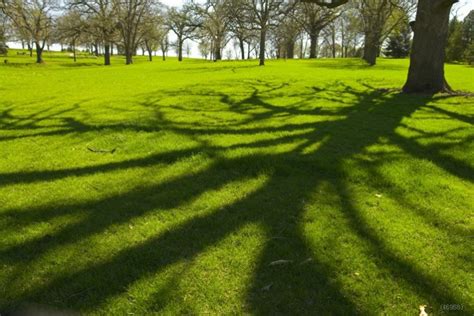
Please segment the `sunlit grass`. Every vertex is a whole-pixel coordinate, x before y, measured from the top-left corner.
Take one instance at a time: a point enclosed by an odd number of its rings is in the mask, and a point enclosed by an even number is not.
[[[29,57],[12,54],[0,69],[0,312],[17,309],[26,304],[38,304],[90,314],[164,313],[175,314],[416,314],[419,305],[427,304],[429,312],[444,313],[443,305],[460,306],[466,314],[473,310],[472,253],[474,189],[473,99],[464,97],[400,95],[395,89],[403,85],[408,65],[406,60],[380,60],[376,67],[368,67],[358,60],[272,61],[260,68],[255,61],[222,62],[159,60],[150,63],[138,56],[134,65],[125,67],[123,58],[114,57],[112,67],[101,66],[101,59],[79,58],[77,65],[65,54],[45,54],[45,65],[35,65]],[[473,67],[447,65],[447,79],[455,89],[474,91]]]

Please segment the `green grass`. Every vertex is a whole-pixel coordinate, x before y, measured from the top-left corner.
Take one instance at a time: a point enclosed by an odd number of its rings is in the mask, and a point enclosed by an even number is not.
[[[380,59],[376,67],[368,67],[358,60],[270,61],[262,68],[254,61],[213,63],[195,60],[146,62],[141,56],[133,66],[124,66],[122,58],[114,57],[112,67],[100,66],[101,60],[81,58],[76,65],[64,55],[46,53],[44,66],[31,64],[32,58],[11,53],[8,64],[0,64],[0,312],[14,309],[23,304],[35,303],[92,314],[310,314],[415,315],[420,304],[427,304],[429,313],[444,314],[443,304],[461,304],[466,315],[474,310],[473,254],[474,202],[474,99],[462,97],[402,95],[391,89],[403,86],[409,61]],[[447,65],[447,79],[455,89],[474,91],[474,67]],[[117,149],[113,154],[89,151]],[[276,260],[292,260],[285,264],[271,265]]]

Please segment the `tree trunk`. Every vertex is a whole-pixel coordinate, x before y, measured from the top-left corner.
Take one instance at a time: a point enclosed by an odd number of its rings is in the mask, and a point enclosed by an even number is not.
[[[133,63],[133,58],[134,48],[129,45],[131,44],[127,43],[124,43],[125,56],[126,60],[126,65],[129,65]]]
[[[303,36],[301,36],[300,43],[300,50],[299,59],[300,59],[304,58],[305,50],[303,39]]]
[[[73,55],[73,61],[75,62],[77,61],[76,54],[76,48],[75,41],[74,39],[72,43]]]
[[[129,65],[133,63],[133,53],[129,51],[127,52],[126,53],[126,65]]]
[[[165,53],[162,49],[162,60],[165,61],[166,59]]]
[[[335,30],[335,26],[333,23],[331,30],[332,30],[331,34],[332,46],[331,44],[332,50],[332,58],[336,58],[336,37]]]
[[[149,61],[152,62],[152,55],[153,51],[150,49],[148,49],[148,51]]]
[[[183,58],[182,53],[183,40],[179,39],[178,40],[178,61],[182,61]]]
[[[266,29],[264,28],[262,28],[260,32],[260,38],[259,57],[259,64],[260,66],[264,66],[265,64],[265,51],[266,33]]]
[[[245,54],[244,43],[243,39],[239,39],[239,43],[241,54],[242,60],[245,60]]]
[[[293,40],[291,39],[287,41],[286,50],[286,58],[291,59],[295,58],[294,57],[294,48],[295,44]]]
[[[39,42],[35,42],[36,50],[36,63],[41,64],[39,63],[43,63],[42,55],[43,51],[43,47]]]
[[[410,64],[407,81],[403,88],[404,93],[426,93],[449,92],[451,88],[446,81],[444,73],[445,49],[448,33],[449,17],[452,5],[458,1],[454,0],[419,0],[417,10],[416,20],[413,26],[414,32],[414,36],[410,59]]]
[[[104,65],[110,65],[110,58],[111,54],[110,51],[111,53],[110,45],[106,43],[104,46]]]
[[[250,40],[247,44],[248,47],[247,48],[248,52],[247,50],[247,59],[251,59],[251,43]]]
[[[309,58],[317,58],[317,49],[319,33],[312,33],[314,34],[310,34],[310,54]]]
[[[221,51],[220,45],[217,45],[216,43],[214,50],[214,61],[221,60],[222,60]]]
[[[365,35],[364,45],[363,56],[362,58],[370,65],[372,66],[376,64],[376,59],[378,54],[379,48],[378,42],[379,40],[379,35],[374,32],[366,32]]]
[[[29,42],[28,41],[27,45],[30,57],[34,56],[33,55],[33,48],[31,43]]]
[[[94,51],[94,55],[97,57],[99,56],[98,45],[99,47],[98,43],[94,43],[96,44],[93,44]]]

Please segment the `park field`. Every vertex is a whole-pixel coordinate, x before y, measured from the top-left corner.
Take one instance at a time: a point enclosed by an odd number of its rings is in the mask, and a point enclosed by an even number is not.
[[[66,54],[44,53],[45,64],[33,65],[34,58],[12,54],[0,67],[0,313],[35,306],[99,315],[206,314],[419,315],[419,305],[427,305],[427,313],[439,315],[454,313],[472,315],[474,308],[474,127],[474,98],[464,96],[399,94],[408,70],[408,60],[380,59],[373,68],[356,59],[290,60],[268,61],[264,68],[255,61],[160,60],[149,61],[139,55],[133,65],[125,66],[123,58],[114,56],[110,67],[101,66],[102,60],[81,56],[75,64]],[[474,68],[462,65],[446,65],[447,80],[455,90],[474,91]]]

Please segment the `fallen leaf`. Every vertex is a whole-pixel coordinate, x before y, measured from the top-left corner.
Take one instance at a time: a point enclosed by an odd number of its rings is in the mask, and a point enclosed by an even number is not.
[[[381,198],[382,196],[382,194],[375,194],[376,197]]]

